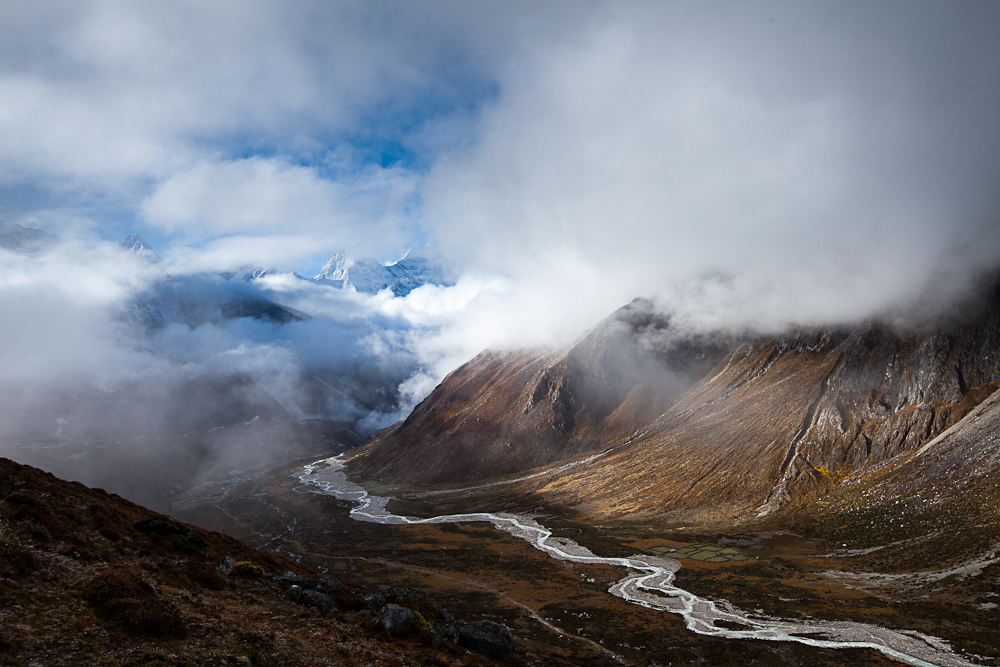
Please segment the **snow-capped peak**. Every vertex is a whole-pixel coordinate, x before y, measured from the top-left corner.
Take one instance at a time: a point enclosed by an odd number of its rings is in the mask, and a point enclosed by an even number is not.
[[[344,251],[336,252],[313,279],[341,288],[372,294],[388,288],[397,296],[404,296],[414,289],[425,284],[449,284],[444,278],[443,271],[437,263],[432,261],[432,252],[426,249],[410,249],[400,260],[386,265],[372,258],[353,260]]]
[[[344,251],[337,251],[323,266],[319,273],[314,278],[314,280],[339,281],[342,283],[348,278],[348,270],[354,265],[354,261],[347,256]]]
[[[151,262],[158,262],[161,258],[149,244],[138,234],[133,233],[125,236],[120,245],[123,249],[136,255],[141,258]]]
[[[224,280],[229,281],[237,279],[247,282],[251,282],[258,279],[275,273],[275,268],[269,265],[257,266],[248,265],[231,271],[224,271],[220,273]]]

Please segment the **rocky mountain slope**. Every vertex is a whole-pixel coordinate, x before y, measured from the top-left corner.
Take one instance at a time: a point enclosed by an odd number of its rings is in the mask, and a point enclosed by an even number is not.
[[[36,469],[0,458],[0,664],[180,666],[207,665],[466,665],[519,664],[516,641],[507,629],[493,623],[466,623],[458,620],[421,591],[383,586],[373,590],[317,575],[294,562],[259,550],[219,533],[206,531],[152,512],[105,491],[63,481]]]
[[[465,483],[517,472],[608,447],[608,443],[628,437],[662,413],[673,400],[722,358],[735,336],[727,334],[696,335],[673,332],[669,317],[656,313],[650,301],[637,300],[612,315],[565,354],[486,351],[448,376],[403,422],[377,434],[351,465],[357,473],[412,484]]]
[[[755,520],[834,488],[840,481],[919,448],[949,428],[993,392],[1000,377],[1000,288],[994,278],[945,315],[905,322],[899,316],[850,326],[799,330],[780,335],[718,333],[693,335],[672,330],[670,321],[639,301],[619,311],[564,355],[484,353],[449,376],[404,422],[377,435],[350,464],[357,477],[409,484],[468,485],[589,454],[598,456],[521,485],[525,491],[590,518],[704,523]]]

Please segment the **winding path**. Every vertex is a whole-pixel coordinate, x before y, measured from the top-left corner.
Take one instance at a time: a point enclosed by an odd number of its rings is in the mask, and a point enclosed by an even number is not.
[[[920,667],[971,667],[975,664],[955,654],[946,641],[914,631],[898,631],[867,624],[845,621],[789,620],[749,615],[726,602],[703,599],[672,584],[681,564],[675,559],[640,554],[625,558],[600,557],[572,540],[553,536],[550,530],[528,517],[505,513],[475,513],[446,515],[428,518],[413,518],[393,514],[385,508],[391,498],[369,495],[365,489],[347,478],[341,457],[332,457],[309,464],[294,476],[311,491],[358,503],[349,513],[355,520],[392,525],[453,523],[483,521],[524,540],[555,559],[575,562],[604,564],[626,568],[631,572],[608,589],[611,594],[637,605],[681,615],[689,629],[699,634],[735,639],[752,639],[776,641],[791,641],[822,648],[865,648],[877,650],[891,658]],[[745,627],[738,629],[717,626],[721,622]]]

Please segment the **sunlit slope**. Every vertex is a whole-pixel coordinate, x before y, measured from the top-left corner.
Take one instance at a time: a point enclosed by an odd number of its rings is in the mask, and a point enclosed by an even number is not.
[[[875,326],[846,335],[825,333],[788,340],[773,339],[744,344],[735,350],[722,371],[696,386],[653,425],[648,434],[598,460],[572,470],[536,488],[549,500],[570,506],[597,518],[667,518],[679,521],[704,522],[754,518],[772,513],[796,498],[816,495],[834,487],[840,479],[917,448],[953,424],[997,387],[986,379],[997,376],[996,359],[987,352],[995,333],[973,327],[957,334],[901,335]],[[957,361],[975,347],[983,352],[971,364]]]
[[[849,327],[800,330],[777,336],[672,333],[668,318],[657,319],[641,304],[629,304],[562,356],[485,353],[451,375],[402,423],[378,435],[351,465],[360,476],[396,482],[466,485],[609,449],[603,456],[560,472],[521,483],[519,490],[540,494],[545,501],[594,518],[706,522],[757,519],[831,490],[844,478],[915,450],[953,425],[993,392],[1000,374],[1000,311],[995,282],[946,316],[895,325],[876,321]]]
[[[973,575],[991,565],[991,560],[1000,563],[1000,434],[1000,393],[994,393],[960,422],[920,448],[906,452],[879,468],[860,471],[842,481],[835,490],[819,499],[789,509],[797,528],[825,535],[850,546],[848,564],[863,570],[903,570],[936,568],[966,561],[964,571],[933,573],[897,582],[887,581],[878,585],[909,585],[919,583],[947,583],[948,574]],[[993,588],[996,577],[986,577],[986,588]],[[991,573],[1000,575],[1000,564],[992,564]]]

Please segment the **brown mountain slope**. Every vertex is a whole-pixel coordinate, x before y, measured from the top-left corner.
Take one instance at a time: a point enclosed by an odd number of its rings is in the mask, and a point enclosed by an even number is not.
[[[674,332],[667,317],[656,313],[650,302],[638,299],[613,314],[566,353],[510,352],[486,351],[448,376],[403,422],[377,434],[352,460],[352,470],[364,476],[414,484],[469,482],[525,470],[605,448],[609,442],[628,436],[662,413],[678,395],[702,377],[730,348],[735,337],[727,334],[693,335]]]
[[[669,324],[621,327],[621,311],[560,360],[534,356],[481,356],[452,375],[402,424],[381,434],[363,449],[364,457],[351,462],[357,474],[400,482],[465,484],[590,451],[612,450],[556,476],[543,476],[521,484],[521,488],[593,519],[668,520],[674,522],[716,522],[765,516],[790,501],[829,490],[842,478],[916,448],[948,428],[991,393],[1000,374],[1000,288],[993,282],[946,318],[903,327],[876,322],[850,328],[802,331],[784,336],[669,338]],[[609,375],[607,360],[621,358],[623,350],[639,361],[644,374]],[[679,395],[675,389],[710,362],[717,362],[704,378]],[[532,425],[533,409],[546,417]],[[728,354],[712,354],[728,341]],[[610,327],[624,335],[600,335]],[[686,377],[674,371],[690,363]],[[472,463],[449,468],[455,459]],[[592,370],[585,376],[578,369],[588,364]]]
[[[237,665],[471,665],[524,664],[523,658],[507,657],[502,663],[483,655],[514,647],[510,634],[488,623],[459,623],[419,591],[380,587],[374,596],[362,587],[342,584],[331,578],[312,578],[309,570],[293,562],[253,548],[228,536],[186,525],[100,490],[64,481],[40,470],[0,458],[0,665],[91,665],[183,667]],[[401,606],[421,613],[402,625],[385,622],[387,617],[406,617]]]
[[[903,453],[881,465],[859,471],[842,480],[828,495],[788,508],[792,524],[807,532],[819,534],[852,547],[842,555],[849,570],[907,571],[942,568],[958,563],[965,564],[940,573],[926,572],[894,580],[889,577],[874,585],[884,588],[906,588],[921,584],[972,584],[978,575],[983,589],[975,595],[963,595],[967,599],[984,596],[985,609],[996,609],[996,593],[986,593],[995,587],[1000,570],[1000,435],[1000,392],[995,392],[953,427],[920,447]]]
[[[790,340],[766,339],[740,345],[726,361],[721,371],[693,388],[638,439],[600,459],[537,486],[536,490],[551,502],[571,506],[593,517],[709,522],[748,518],[773,512],[788,500],[828,490],[838,479],[915,448],[947,428],[997,387],[984,381],[1000,371],[979,361],[970,366],[951,363],[971,348],[982,348],[984,360],[991,336],[979,336],[973,328],[958,335],[901,336],[879,327],[868,327],[851,335],[826,333]],[[957,378],[962,374],[985,382],[963,392]]]

